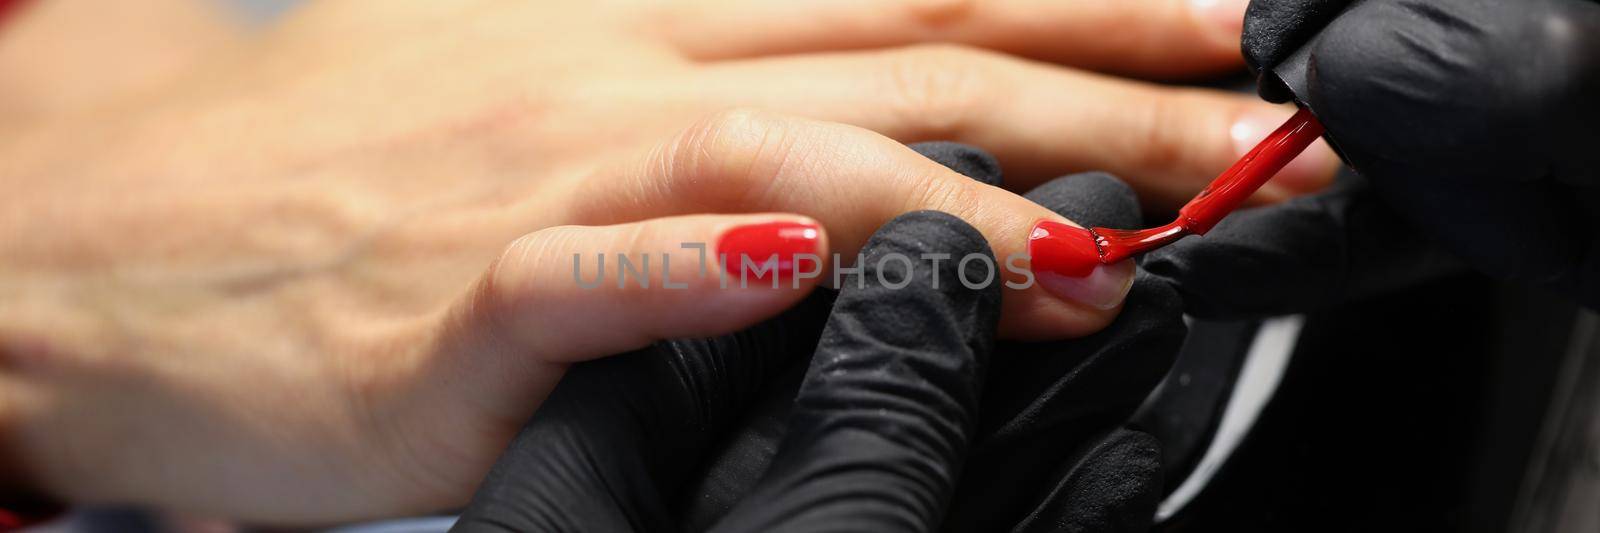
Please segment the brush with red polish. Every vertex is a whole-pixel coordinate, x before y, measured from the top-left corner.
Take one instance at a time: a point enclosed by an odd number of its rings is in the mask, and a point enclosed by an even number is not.
[[[1042,221],[1035,226],[1028,241],[1033,270],[1050,272],[1070,277],[1086,277],[1100,264],[1112,264],[1166,245],[1188,235],[1203,235],[1240,205],[1323,133],[1323,127],[1307,109],[1301,110],[1215,179],[1193,199],[1180,209],[1176,220],[1163,226],[1140,230],[1126,230],[1103,228],[1081,228],[1053,221]]]

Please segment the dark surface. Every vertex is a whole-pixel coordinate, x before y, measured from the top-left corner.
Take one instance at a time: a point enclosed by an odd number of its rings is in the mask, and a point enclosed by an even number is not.
[[[1276,397],[1262,414],[1257,426],[1209,486],[1188,508],[1159,530],[1168,532],[1217,531],[1503,531],[1536,432],[1575,307],[1554,296],[1502,289],[1476,276],[1459,276],[1388,296],[1312,314]]]
[[[1142,404],[1130,423],[1155,435],[1163,443],[1161,466],[1165,482],[1162,493],[1168,496],[1189,475],[1202,457],[1214,436],[1245,360],[1245,356],[1259,328],[1259,322],[1250,320],[1230,321],[1213,321],[1195,320],[1191,325],[1171,369],[1160,385]]]

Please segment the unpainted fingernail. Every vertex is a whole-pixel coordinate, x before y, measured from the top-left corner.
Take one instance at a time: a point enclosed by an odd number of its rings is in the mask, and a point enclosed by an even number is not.
[[[1216,27],[1219,35],[1237,44],[1242,34],[1245,12],[1250,0],[1190,0],[1190,5],[1196,16],[1206,23]]]
[[[1134,269],[1133,260],[1125,260],[1117,263],[1097,265],[1087,276],[1081,277],[1066,276],[1047,272],[1036,272],[1038,283],[1055,296],[1101,310],[1110,310],[1121,304],[1126,297],[1132,285]]]
[[[1131,259],[1110,264],[1100,263],[1098,251],[1088,230],[1054,221],[1040,221],[1033,229],[1029,239],[1029,251],[1031,268],[1039,285],[1057,298],[1104,310],[1117,307],[1126,296],[1131,286],[1135,270]]]
[[[1273,178],[1272,182],[1293,193],[1306,193],[1318,191],[1330,184],[1342,163],[1325,141],[1319,138]],[[1229,133],[1234,149],[1234,157],[1241,157],[1250,151],[1270,133],[1280,126],[1293,115],[1294,110],[1286,107],[1273,106],[1252,109],[1242,113],[1231,126]]]

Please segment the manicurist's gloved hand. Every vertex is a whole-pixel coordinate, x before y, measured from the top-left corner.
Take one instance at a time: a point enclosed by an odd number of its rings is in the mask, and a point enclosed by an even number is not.
[[[1437,241],[1478,268],[1502,277],[1544,285],[1572,294],[1589,306],[1600,305],[1600,209],[1600,126],[1600,3],[1588,0],[1533,0],[1514,2],[1491,0],[1254,0],[1248,11],[1243,39],[1247,60],[1262,73],[1261,94],[1275,101],[1294,99],[1313,110],[1326,127],[1330,140],[1383,198]]]
[[[982,376],[994,343],[1000,304],[998,283],[969,289],[985,278],[984,259],[994,264],[988,244],[978,231],[951,215],[923,210],[894,218],[863,246],[862,271],[846,278],[835,302],[821,293],[777,319],[735,335],[707,340],[663,342],[639,351],[574,366],[491,471],[458,524],[457,531],[666,531],[678,526],[678,505],[712,442],[741,420],[782,371],[809,364],[783,421],[784,432],[771,461],[736,505],[707,528],[718,531],[769,531],[796,530],[930,531],[938,527],[972,436]],[[923,254],[948,254],[949,259],[932,263]]]
[[[1327,191],[1276,205],[1242,210],[1230,214],[1203,237],[1190,236],[1147,254],[1140,260],[1140,269],[1166,281],[1182,295],[1185,312],[1205,319],[1258,318],[1312,311],[1344,302],[1358,300],[1465,270],[1459,259],[1441,248],[1380,198],[1364,178],[1351,175]]]
[[[996,347],[980,403],[978,430],[942,528],[946,531],[1139,531],[1149,526],[1160,494],[1159,445],[1150,435],[1121,425],[1167,371],[1184,333],[1178,297],[1165,280],[1141,274],[1135,277],[1123,311],[1105,330],[1081,339],[1046,342],[1001,342]],[[799,374],[793,373],[762,397],[750,414],[712,456],[697,482],[683,490],[685,530],[695,531],[716,523],[749,492],[778,451]],[[1063,216],[1087,225],[1133,227],[1139,225],[1139,207],[1130,188],[1105,174],[1085,174],[1054,180],[1027,194],[1027,198]],[[991,185],[1000,185],[1000,167],[985,153],[957,143],[927,143],[913,146],[918,152],[963,174]]]

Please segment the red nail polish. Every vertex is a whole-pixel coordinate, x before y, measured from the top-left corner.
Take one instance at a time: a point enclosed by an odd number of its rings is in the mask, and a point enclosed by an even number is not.
[[[1028,246],[1032,270],[1036,272],[1048,272],[1070,277],[1081,278],[1087,276],[1102,262],[1094,234],[1086,229],[1052,221],[1040,221],[1033,229],[1030,235]]]
[[[717,244],[717,251],[727,273],[735,279],[740,278],[742,271],[745,279],[767,281],[775,275],[784,280],[795,274],[797,267],[796,256],[804,254],[817,254],[821,231],[817,225],[803,222],[781,221],[738,226],[724,233]]]

